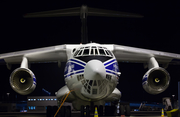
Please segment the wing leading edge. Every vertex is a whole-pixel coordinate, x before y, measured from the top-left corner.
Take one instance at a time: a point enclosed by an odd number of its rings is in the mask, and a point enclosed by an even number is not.
[[[59,61],[63,62],[67,60],[67,50],[66,45],[58,45],[60,46],[56,46],[41,48],[28,50],[15,52],[8,53],[2,54],[0,54],[0,63],[3,64],[3,63],[5,64],[9,63],[7,64],[16,64],[21,63],[23,57],[26,57],[27,58],[29,62],[33,63],[34,61],[34,63],[43,62],[54,62]]]
[[[70,45],[61,45],[49,47],[34,49],[22,51],[0,54],[0,64],[14,64],[21,63],[24,56],[28,58],[28,61],[32,63],[47,62],[58,62],[56,61],[66,62],[70,55],[72,49],[77,47],[81,45],[78,44],[74,44]],[[147,63],[151,57],[155,57],[158,62],[158,63],[162,64],[167,63],[176,65],[180,65],[180,54],[177,54],[159,51],[138,48],[120,45],[105,44],[104,46],[107,46],[114,54],[118,62],[124,62],[143,63]]]
[[[125,46],[119,45],[114,45],[114,47],[113,52],[116,57],[117,61],[121,62],[125,62],[142,63],[147,63],[151,57],[157,58],[155,59],[159,62],[157,63],[163,64],[167,64],[167,63],[176,65],[180,65],[180,54],[169,53],[167,52],[157,51],[153,50],[145,49],[138,48]]]

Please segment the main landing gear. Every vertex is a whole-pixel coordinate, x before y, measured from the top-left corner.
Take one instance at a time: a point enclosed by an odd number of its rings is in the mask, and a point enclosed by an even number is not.
[[[89,105],[85,106],[81,106],[81,117],[90,117],[90,115],[93,115],[95,111],[95,107],[97,107],[99,117],[100,116],[122,116],[120,115],[130,116],[130,107],[129,103],[120,103],[120,105],[114,106],[105,106],[99,105],[101,106],[94,106],[94,107],[92,110]]]
[[[80,117],[90,117],[90,115],[94,115],[95,113],[95,107],[97,107],[97,111],[99,116],[122,116],[120,115],[130,116],[130,108],[129,103],[120,103],[116,106],[105,106],[99,105],[101,106],[94,106],[92,109],[89,105],[85,106],[81,106],[81,108]],[[57,109],[58,111],[58,107],[56,106],[47,106],[47,108],[46,117],[71,117],[71,107],[69,106],[62,106],[58,113],[56,114]]]

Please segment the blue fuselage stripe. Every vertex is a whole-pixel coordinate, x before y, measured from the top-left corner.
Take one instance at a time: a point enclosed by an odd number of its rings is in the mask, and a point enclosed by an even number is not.
[[[84,70],[80,70],[82,71],[77,71],[76,73],[76,71],[65,75],[64,77],[66,78],[72,75],[79,74],[84,72]]]
[[[81,60],[73,59],[69,59],[69,61],[67,62],[64,74],[65,79],[66,78],[70,76],[82,73],[84,73],[85,68],[86,64],[87,63],[83,63]],[[104,62],[104,66],[106,70],[106,73],[108,73],[118,76],[117,74],[119,71],[118,64],[116,60],[117,59],[113,59],[107,62]]]
[[[112,60],[104,64],[104,66],[105,66],[115,61],[115,59]]]
[[[70,59],[70,61],[73,61],[83,65],[83,66],[87,65],[84,63],[74,59]]]
[[[106,72],[111,74],[118,75],[112,71],[106,70]]]

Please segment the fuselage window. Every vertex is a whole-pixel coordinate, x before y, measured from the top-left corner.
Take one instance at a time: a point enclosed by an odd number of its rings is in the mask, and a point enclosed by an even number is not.
[[[88,90],[87,91],[90,95],[90,90]]]
[[[98,80],[98,86],[102,85],[101,84],[101,80]]]
[[[74,53],[76,50],[76,48],[74,48],[72,52]]]
[[[92,86],[93,80],[90,80],[89,85]]]
[[[96,80],[94,80],[94,82],[93,86],[97,86]]]
[[[92,94],[97,94],[97,89],[93,89],[92,92]]]
[[[89,83],[89,80],[86,80],[86,83]]]
[[[85,84],[85,80],[83,80],[80,82],[84,85]]]

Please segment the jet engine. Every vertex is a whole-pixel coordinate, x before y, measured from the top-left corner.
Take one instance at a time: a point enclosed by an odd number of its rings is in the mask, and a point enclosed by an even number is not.
[[[159,67],[155,67],[150,69],[145,73],[144,77],[143,75],[142,84],[145,91],[151,94],[157,94],[161,93],[167,89],[169,85],[170,81],[170,77],[168,72],[163,68]]]
[[[10,84],[13,90],[22,95],[26,95],[31,93],[33,90],[34,92],[34,90],[36,86],[36,79],[34,74],[30,69],[26,68],[18,68],[16,69],[12,72],[12,73],[10,77]]]

